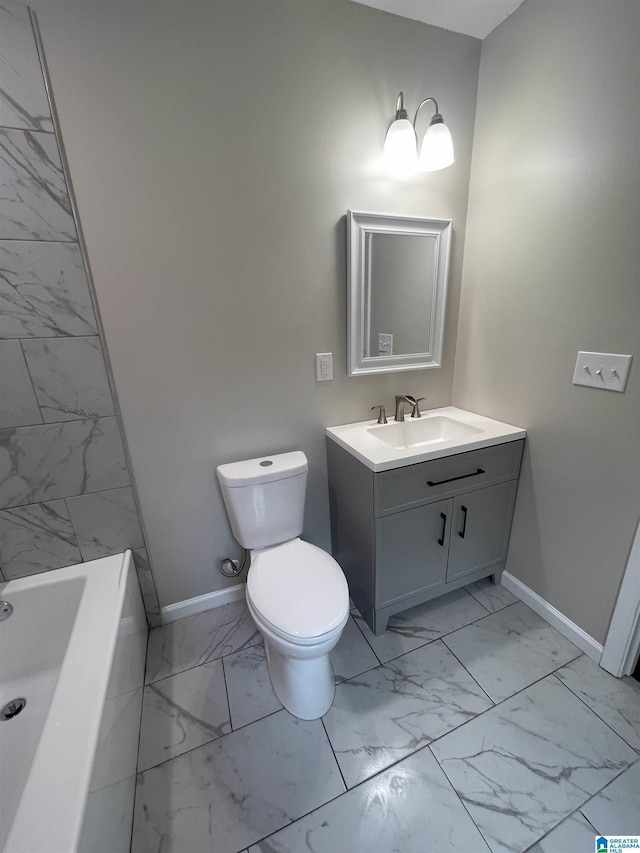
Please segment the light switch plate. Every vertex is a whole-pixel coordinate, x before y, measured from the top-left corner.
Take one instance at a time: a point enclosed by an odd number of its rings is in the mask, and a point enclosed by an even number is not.
[[[620,392],[624,392],[632,359],[631,355],[585,352],[579,351],[573,378],[573,384],[599,388]]]

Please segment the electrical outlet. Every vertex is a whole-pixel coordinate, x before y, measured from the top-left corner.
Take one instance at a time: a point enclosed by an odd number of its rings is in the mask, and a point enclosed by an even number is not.
[[[620,392],[624,391],[632,359],[630,355],[584,352],[580,351],[578,355],[573,380],[573,384]]]
[[[316,375],[317,381],[325,381],[332,380],[333,376],[332,353],[316,353]]]
[[[378,356],[391,356],[393,353],[393,334],[387,333],[379,333],[378,338]]]

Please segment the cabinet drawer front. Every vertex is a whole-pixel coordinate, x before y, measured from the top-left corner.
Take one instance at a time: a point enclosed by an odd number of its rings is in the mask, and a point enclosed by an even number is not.
[[[375,512],[377,516],[449,497],[478,488],[518,477],[524,443],[524,439],[483,449],[472,451],[377,474],[375,478]]]

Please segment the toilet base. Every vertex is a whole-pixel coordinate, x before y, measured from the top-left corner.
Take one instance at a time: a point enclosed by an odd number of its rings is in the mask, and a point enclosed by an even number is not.
[[[335,681],[333,668],[328,654],[312,659],[299,659],[284,656],[271,646],[265,638],[265,647],[268,669],[272,686],[279,700],[292,715],[303,720],[313,720],[322,717],[332,705],[335,692]]]

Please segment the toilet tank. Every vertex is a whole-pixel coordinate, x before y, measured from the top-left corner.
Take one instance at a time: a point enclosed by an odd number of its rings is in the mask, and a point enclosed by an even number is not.
[[[221,465],[216,469],[227,512],[235,539],[246,549],[255,549],[271,546],[300,536],[303,528],[304,506],[308,464],[305,454],[300,450]]]

